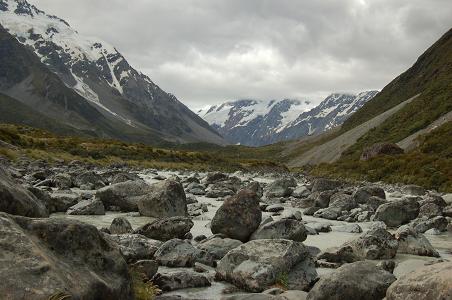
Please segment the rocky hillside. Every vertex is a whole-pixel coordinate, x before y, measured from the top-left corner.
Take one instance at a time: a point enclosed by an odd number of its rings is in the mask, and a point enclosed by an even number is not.
[[[2,40],[0,64],[0,91],[37,111],[82,133],[151,143],[162,139],[174,142],[197,142],[201,141],[221,144],[225,141],[204,121],[192,112],[172,95],[162,90],[145,75],[131,67],[125,58],[112,46],[105,42],[81,36],[63,20],[57,17],[48,15],[26,1],[18,0],[0,0],[0,36]]]
[[[246,100],[240,100],[228,102],[201,110],[197,113],[210,124],[227,140],[232,143],[250,146],[260,146],[286,140],[315,135],[342,124],[346,119],[376,95],[378,91],[368,91],[357,95],[336,93],[329,96],[317,106],[315,107],[308,101],[292,100],[286,99],[278,101]]]

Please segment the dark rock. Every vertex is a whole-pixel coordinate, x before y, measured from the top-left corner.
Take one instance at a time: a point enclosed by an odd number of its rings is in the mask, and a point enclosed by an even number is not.
[[[167,241],[176,238],[183,239],[186,234],[190,231],[194,224],[190,218],[184,217],[172,217],[166,218],[158,219],[150,223],[146,224],[135,230],[135,233],[140,234],[152,239],[157,239],[163,241]]]
[[[205,275],[189,270],[178,270],[176,271],[170,271],[160,272],[154,277],[153,282],[163,291],[171,291],[180,289],[195,288],[207,287],[211,285],[210,281],[208,279]]]
[[[225,200],[221,207],[217,211],[212,221],[211,226],[212,233],[222,233],[227,237],[245,242],[249,239],[250,235],[257,229],[260,224],[262,217],[262,213],[259,207],[259,197],[254,192],[246,190],[241,190],[236,195]]]
[[[141,197],[147,193],[148,193],[150,188],[148,184],[142,180],[135,181],[128,181],[111,185],[100,189],[96,193],[96,197],[103,202],[105,207],[115,206],[120,207],[121,210],[125,212],[131,212],[138,211],[138,206],[137,204]]]
[[[70,207],[67,211],[66,214],[71,215],[105,215],[105,209],[102,202],[100,200],[94,199],[96,200],[83,200],[79,202],[75,205]]]
[[[409,198],[405,198],[401,200],[391,201],[380,206],[376,211],[374,219],[376,220],[383,221],[387,226],[392,227],[397,227],[403,224],[405,224],[414,219],[418,216],[419,212],[419,203],[414,199]]]
[[[187,241],[179,239],[173,239],[164,243],[157,251],[154,255],[159,264],[164,266],[171,267],[193,267],[196,261],[210,266],[215,266],[214,258],[206,251],[198,249],[193,246]]]
[[[313,192],[320,192],[330,190],[334,190],[338,188],[342,185],[341,182],[340,182],[336,180],[332,180],[320,178],[315,180],[314,179],[311,190]]]
[[[147,194],[142,197],[138,202],[138,207],[140,214],[144,216],[161,218],[162,217],[187,216],[187,211],[186,196],[181,183],[173,180],[167,180],[159,183],[153,184]]]
[[[301,242],[305,241],[307,237],[307,231],[303,223],[299,221],[291,219],[281,219],[279,220],[270,222],[266,224],[262,225],[252,234],[250,238],[251,240],[264,239],[284,239],[296,241]]]
[[[114,218],[109,228],[110,233],[113,234],[125,234],[130,233],[133,231],[132,227],[130,223],[126,218],[122,217],[118,217]]]
[[[411,254],[420,256],[424,256],[439,257],[439,254],[425,237],[422,233],[419,233],[407,225],[406,225],[399,228],[394,234],[399,244],[398,249],[398,253]]]
[[[152,259],[154,254],[163,243],[160,241],[150,239],[142,235],[136,234],[121,234],[117,235],[111,234],[113,235],[105,235],[106,238],[117,244],[119,249],[121,253],[128,262],[134,262],[139,260],[148,259]]]
[[[136,262],[130,266],[135,270],[141,273],[145,274],[148,279],[152,279],[157,272],[158,270],[158,263],[154,260],[140,260]]]
[[[368,199],[373,196],[377,197],[381,199],[386,199],[385,191],[381,188],[376,186],[366,186],[364,187],[358,188],[353,194],[353,196],[357,203],[362,204],[367,204]]]
[[[223,258],[229,251],[243,244],[241,241],[227,238],[214,237],[203,241],[197,245],[197,248],[207,251],[210,254],[216,259],[219,260]]]

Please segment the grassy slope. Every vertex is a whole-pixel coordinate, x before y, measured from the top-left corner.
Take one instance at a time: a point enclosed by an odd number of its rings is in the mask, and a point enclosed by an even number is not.
[[[286,170],[285,167],[272,161],[260,159],[255,155],[248,155],[244,157],[236,156],[234,151],[226,150],[222,153],[216,150],[197,151],[185,149],[166,149],[153,147],[143,144],[129,143],[113,140],[63,136],[57,136],[46,131],[29,127],[9,124],[0,124],[0,140],[19,147],[20,151],[0,147],[0,154],[13,159],[23,155],[33,158],[51,161],[57,159],[68,161],[76,159],[95,164],[106,165],[118,163],[125,163],[134,166],[153,168],[168,168],[202,170],[222,170],[226,171],[245,170]]]

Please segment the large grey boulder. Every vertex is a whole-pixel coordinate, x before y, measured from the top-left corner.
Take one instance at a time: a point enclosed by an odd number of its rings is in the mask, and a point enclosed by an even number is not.
[[[153,283],[157,285],[163,291],[171,291],[181,289],[206,287],[211,285],[210,281],[205,275],[195,272],[191,270],[167,270],[169,271],[159,272],[153,279]]]
[[[302,242],[306,240],[307,236],[307,231],[303,223],[297,220],[289,219],[282,219],[274,221],[262,225],[251,235],[250,240],[265,239],[282,239],[293,240],[298,242]]]
[[[44,219],[32,219],[4,214],[0,213],[0,293],[3,299],[32,299],[43,300],[48,299],[59,292],[64,292],[74,299],[133,299],[131,288],[131,281],[128,272],[127,264],[115,246],[104,239],[100,232],[93,226],[76,221],[58,218]]]
[[[54,175],[52,179],[51,178],[52,185],[60,189],[61,190],[67,190],[73,187],[73,181],[72,176],[66,173],[61,173]]]
[[[92,171],[86,171],[75,176],[73,180],[74,185],[77,187],[82,187],[86,186],[91,188],[89,189],[97,189],[101,188],[105,186],[102,176],[99,175]]]
[[[320,192],[330,190],[334,190],[340,187],[342,184],[340,181],[327,179],[322,178],[318,178],[313,181],[311,191],[314,192]]]
[[[139,260],[148,259],[152,259],[155,253],[160,247],[163,243],[161,241],[150,239],[142,235],[136,234],[104,234],[105,238],[115,243],[119,249],[124,258],[129,262],[134,262]]]
[[[350,300],[380,300],[384,298],[388,288],[396,279],[392,273],[379,268],[372,262],[356,262],[344,265],[331,273],[323,275],[320,279],[309,292],[307,298],[309,300],[341,300],[345,299]]]
[[[314,216],[317,217],[333,220],[338,218],[342,213],[344,211],[349,211],[357,207],[357,203],[355,199],[350,195],[342,193],[337,193],[332,195],[329,202],[329,206],[326,208],[318,210],[314,213]]]
[[[196,248],[187,241],[179,239],[173,239],[166,242],[158,249],[154,255],[159,264],[164,266],[171,267],[193,267],[196,262],[198,262],[210,266],[215,266],[215,262],[213,257],[206,251]]]
[[[75,205],[79,202],[82,201],[82,197],[78,194],[76,194],[70,191],[57,191],[50,194],[50,199],[51,200],[46,203],[48,209],[50,213],[61,212],[65,212],[71,207]]]
[[[177,181],[169,179],[152,185],[150,191],[138,201],[138,207],[140,214],[144,216],[160,218],[164,217],[187,216],[187,205],[185,192],[181,183]]]
[[[243,244],[241,241],[228,238],[214,237],[205,240],[199,243],[196,247],[206,251],[210,254],[216,259],[219,260],[223,258],[229,251]]]
[[[417,233],[414,229],[407,225],[403,225],[397,230],[394,235],[397,240],[399,244],[398,249],[398,253],[410,254],[422,256],[426,256],[439,257],[440,255],[422,233]]]
[[[393,201],[391,201],[381,205],[376,211],[374,218],[374,220],[383,221],[387,226],[392,227],[397,227],[401,225],[405,224],[414,219],[418,216],[419,212],[419,204],[415,198],[404,198],[404,199]]]
[[[269,184],[266,189],[266,193],[265,194],[267,198],[281,197],[285,197],[290,196],[293,191],[293,188],[297,186],[297,184],[296,180],[292,177],[287,177],[289,178],[284,178],[278,179]]]
[[[273,285],[283,278],[289,289],[307,290],[317,277],[317,273],[315,269],[314,263],[308,249],[301,243],[288,240],[275,240],[254,240],[240,246],[228,252],[218,264],[216,271],[216,275],[217,279],[224,280],[233,284],[247,291],[254,292],[260,292]]]
[[[15,183],[6,170],[0,166],[0,211],[16,215],[41,218],[49,216],[49,212],[44,204],[30,192],[23,187]]]
[[[386,300],[424,299],[426,300],[433,299],[452,299],[452,262],[445,262],[443,263],[437,263],[430,266],[420,268],[403,276],[390,286],[386,294]]]
[[[369,259],[373,260],[378,259],[392,259],[396,255],[398,247],[398,242],[389,232],[382,228],[378,228],[370,230],[359,237],[349,242],[345,243],[342,247],[347,246],[351,246],[355,255],[356,255],[362,259]]]
[[[225,200],[221,207],[217,211],[211,223],[211,231],[215,234],[220,233],[230,238],[239,240],[243,242],[248,241],[250,236],[259,226],[262,218],[262,213],[259,206],[259,197],[254,192],[247,190],[241,190],[235,195]]]
[[[170,240],[176,238],[183,239],[186,234],[190,231],[194,224],[190,218],[184,217],[172,217],[159,219],[144,225],[135,230],[135,233],[144,235],[149,238],[164,241]]]
[[[131,212],[138,211],[138,200],[140,200],[142,196],[149,192],[150,187],[147,183],[142,180],[137,180],[133,181],[128,181],[115,184],[99,189],[96,193],[96,197],[103,202],[104,206],[108,209],[109,207],[114,206],[118,207],[124,212]]]
[[[99,200],[96,199],[92,200],[83,200],[76,204],[77,205],[72,206],[67,210],[66,214],[71,215],[105,215],[105,209],[102,202]]]

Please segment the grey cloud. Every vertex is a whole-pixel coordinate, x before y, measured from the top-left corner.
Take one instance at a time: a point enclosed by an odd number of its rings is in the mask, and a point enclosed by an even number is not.
[[[294,0],[129,0],[28,0],[41,8],[65,19],[82,34],[96,36],[116,46],[136,68],[147,74],[164,89],[174,94],[182,101],[193,108],[237,98],[310,98],[317,101],[331,92],[340,91],[356,92],[369,89],[380,89],[396,76],[410,66],[422,52],[451,27],[452,4],[451,0],[306,0],[302,1]]]

